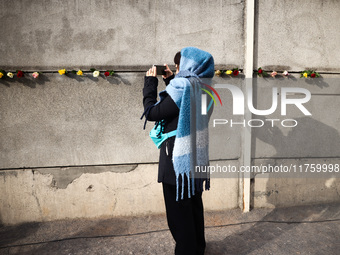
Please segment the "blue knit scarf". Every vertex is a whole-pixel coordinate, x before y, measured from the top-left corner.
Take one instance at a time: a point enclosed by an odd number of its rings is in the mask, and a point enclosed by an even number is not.
[[[180,70],[174,79],[170,82],[165,91],[160,92],[160,102],[165,97],[165,93],[170,96],[179,108],[179,118],[177,128],[177,132],[173,152],[173,164],[176,177],[176,183],[177,191],[176,200],[178,200],[178,190],[180,185],[179,180],[181,176],[181,185],[182,189],[181,196],[182,200],[184,197],[185,178],[187,178],[188,188],[188,198],[195,194],[195,190],[200,192],[203,191],[203,183],[205,180],[205,189],[209,191],[210,185],[210,180],[208,176],[195,176],[195,166],[209,166],[209,155],[208,146],[209,142],[208,133],[208,115],[201,115],[201,108],[202,82],[201,78],[212,78],[214,74],[214,62],[213,57],[209,53],[193,47],[188,47],[181,50]]]

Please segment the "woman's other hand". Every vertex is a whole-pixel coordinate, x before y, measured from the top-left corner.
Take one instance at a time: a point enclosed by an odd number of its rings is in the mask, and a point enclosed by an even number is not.
[[[157,73],[156,70],[156,66],[152,66],[146,73],[146,76],[149,76],[156,77]]]
[[[163,79],[165,79],[173,75],[173,73],[170,69],[167,64],[164,64],[165,67],[166,65],[166,69],[163,71],[165,71],[165,75],[162,75]]]

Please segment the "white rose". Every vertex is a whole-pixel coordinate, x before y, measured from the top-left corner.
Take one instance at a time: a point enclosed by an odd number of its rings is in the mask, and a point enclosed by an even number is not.
[[[13,78],[13,76],[14,76],[12,72],[8,72],[7,75],[9,78]]]
[[[99,71],[94,71],[93,73],[93,77],[98,77],[100,73]]]

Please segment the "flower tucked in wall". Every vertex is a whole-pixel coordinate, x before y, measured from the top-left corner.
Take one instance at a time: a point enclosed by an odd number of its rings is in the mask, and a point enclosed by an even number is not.
[[[319,76],[321,75],[313,70],[303,70],[305,71],[301,72],[301,74],[300,78],[304,77],[305,78],[309,77],[314,78],[321,77]]]
[[[233,68],[235,69],[221,70],[216,70],[215,73],[216,76],[220,76],[224,74],[228,75],[228,76],[232,75],[234,76],[238,76],[240,72],[238,68]]]
[[[113,70],[109,70],[104,73],[104,74],[106,77],[111,76],[115,75],[114,74],[114,71]]]
[[[6,72],[4,70],[0,70],[0,79],[4,76]]]
[[[101,73],[97,70],[93,68],[91,68],[90,71],[93,72],[93,77],[98,77],[100,74]]]
[[[238,68],[234,68],[232,71],[232,73],[234,76],[238,76],[239,75],[239,71]]]
[[[275,71],[274,70],[271,74],[270,73],[271,77],[275,78],[278,73]]]
[[[259,67],[257,71],[259,77],[264,77],[268,75],[267,72],[266,72],[261,68],[263,67]]]
[[[223,73],[219,70],[216,70],[215,73],[216,76],[219,76]]]
[[[38,72],[35,72],[32,74],[33,78],[36,78],[34,79],[38,78],[40,74]]]
[[[7,75],[9,78],[13,78],[14,76],[15,75],[11,72],[8,72]]]
[[[58,69],[58,73],[61,75],[63,75],[67,73],[66,69],[60,69],[59,71]]]
[[[23,71],[19,70],[17,70],[17,76],[18,78],[22,78],[24,75]]]
[[[79,69],[77,72],[78,77],[79,76],[83,76],[83,71]]]
[[[288,77],[289,75],[288,71],[286,70],[281,74],[285,77]]]

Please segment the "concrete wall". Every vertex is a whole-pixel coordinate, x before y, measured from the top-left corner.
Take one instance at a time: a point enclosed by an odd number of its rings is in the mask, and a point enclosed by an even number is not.
[[[209,1],[201,0],[193,2],[188,0],[160,1],[156,0],[138,1],[133,0],[125,1],[101,0],[97,1],[85,0],[64,1],[61,5],[60,1],[50,0],[45,2],[28,0],[12,1],[0,0],[0,21],[3,27],[3,35],[0,40],[1,67],[30,69],[34,67],[45,70],[51,70],[61,67],[83,68],[98,67],[114,67],[114,69],[142,69],[153,64],[173,63],[174,54],[182,48],[191,45],[210,51],[214,56],[217,64],[234,64],[242,67],[244,61],[243,30],[243,17],[244,1],[235,0],[223,1]]]
[[[141,94],[144,73],[151,64],[172,63],[174,54],[184,46],[195,46],[213,53],[217,69],[229,67],[244,68],[245,29],[245,1],[236,0],[220,1],[108,1],[53,1],[0,1],[0,20],[3,30],[0,39],[0,69],[6,70],[43,71],[37,81],[27,75],[22,79],[0,79],[0,223],[6,224],[83,217],[110,217],[164,212],[161,185],[156,182],[158,151],[147,135],[152,123],[143,131]],[[298,72],[307,68],[330,73],[317,81],[290,78],[293,86],[306,88],[312,92],[312,100],[305,106],[313,113],[311,117],[302,117],[297,109],[290,109],[290,118],[298,119],[302,127],[291,128],[252,129],[252,157],[254,166],[266,162],[326,162],[334,164],[339,162],[339,114],[336,110],[339,106],[339,48],[336,42],[340,39],[334,28],[338,27],[339,1],[272,1],[260,0],[256,3],[255,38],[255,68],[261,66],[268,70]],[[253,206],[282,206],[313,203],[339,201],[339,182],[337,177],[324,179],[296,178],[286,179],[268,174],[267,176],[255,176],[252,182]],[[227,129],[219,127],[212,130],[210,152],[213,164],[241,166],[243,129]],[[219,210],[235,208],[242,204],[239,178],[213,178],[211,191],[203,193],[206,210]],[[93,67],[101,70],[114,69],[116,76],[93,78],[88,71],[83,78],[75,75],[61,76],[54,71],[60,68],[88,70]],[[259,78],[254,84],[255,91],[254,100],[260,108],[270,105],[269,91],[265,79]],[[230,83],[244,88],[244,76],[235,78],[215,77],[214,83]],[[216,107],[213,117],[223,114],[230,119],[232,112]],[[231,105],[232,98],[229,92],[221,91],[223,102]],[[270,86],[287,86],[282,79],[270,80]],[[280,118],[275,112],[271,117]]]
[[[3,195],[0,199],[0,220],[6,224],[14,224],[33,221],[46,221],[66,218],[89,217],[109,217],[129,215],[141,215],[153,213],[163,213],[165,209],[162,197],[162,186],[155,181],[157,174],[158,164],[141,164],[132,166],[104,167],[46,168],[0,171],[0,191]],[[212,190],[204,193],[205,207],[209,210],[223,210],[237,207],[238,199],[238,179],[234,178],[227,179],[212,179]],[[224,164],[231,164],[234,162],[220,162]]]
[[[4,135],[0,136],[0,168],[5,169],[28,167],[68,166],[87,165],[96,165],[158,162],[158,151],[147,134],[154,124],[151,122],[147,124],[147,129],[143,130],[144,120],[139,120],[143,112],[142,95],[144,73],[128,72],[117,74],[113,77],[103,78],[105,77],[93,78],[90,73],[87,77],[79,77],[75,75],[63,76],[53,73],[44,73],[38,80],[28,77],[20,80],[14,79],[1,80],[0,93],[1,122],[0,131]],[[218,151],[211,151],[212,159],[234,159],[240,156],[240,130],[230,133],[231,139],[223,151],[223,155]],[[226,82],[223,78],[215,78],[214,83]],[[160,81],[159,89],[165,89],[164,83]],[[226,94],[225,99],[231,101],[231,96]],[[242,79],[237,79],[237,83],[242,85]],[[217,114],[220,109],[216,108]]]
[[[293,106],[287,107],[287,113],[290,119],[295,119],[299,124],[293,128],[283,127],[279,125],[272,126],[268,125],[264,128],[253,128],[252,133],[252,155],[254,165],[290,166],[291,165],[296,167],[314,164],[324,164],[334,166],[340,164],[340,116],[337,110],[339,106],[339,76],[324,74],[322,79],[313,81],[301,79],[296,76],[292,83],[287,80],[278,81],[271,86],[280,86],[279,88],[290,86],[305,88],[311,92],[313,98],[305,106],[312,114],[312,116],[305,116],[298,108]],[[317,176],[317,172],[310,172],[303,176],[289,175],[288,177],[274,173],[261,174],[254,177],[253,202],[255,207],[267,206],[271,207],[280,206],[288,206],[294,204],[308,204],[326,202],[340,201],[340,172],[328,173],[324,176]],[[258,79],[256,96],[258,108],[266,109],[271,105],[272,97],[268,88],[268,84]],[[281,116],[279,110],[273,114],[264,118],[257,116],[253,118],[268,119],[287,119],[287,116]]]
[[[202,48],[212,53],[218,66],[242,66],[244,61],[243,25],[244,1],[196,1],[194,5],[189,1],[68,1],[61,3],[57,1],[9,1],[1,0],[0,20],[4,29],[0,41],[0,67],[8,72],[20,69],[27,71],[43,71],[41,77],[35,81],[26,75],[24,79],[0,79],[0,113],[1,129],[0,144],[1,151],[0,160],[1,178],[0,221],[7,224],[78,217],[101,217],[164,212],[161,185],[156,183],[157,173],[158,151],[148,137],[148,131],[142,130],[143,122],[139,118],[143,112],[141,99],[144,71],[153,64],[173,63],[173,56],[179,50],[188,45]],[[234,208],[238,206],[238,180],[216,180],[212,192],[206,194],[206,206],[207,210]],[[61,68],[88,70],[93,67],[102,70],[113,69],[117,72],[113,78],[94,78],[87,72],[87,77],[59,76],[55,71]],[[240,135],[237,131],[232,141],[233,146],[218,159],[231,158],[234,165],[238,164]],[[151,122],[146,128],[151,129]]]
[[[79,217],[109,217],[123,215],[133,215],[164,212],[161,185],[157,183],[157,165],[159,153],[148,135],[153,123],[147,123],[147,130],[143,130],[144,120],[139,120],[142,113],[141,93],[143,85],[143,73],[119,73],[110,78],[77,77],[76,75],[64,76],[58,74],[44,73],[38,81],[28,77],[21,80],[1,80],[1,125],[0,132],[7,135],[0,136],[1,159],[0,184],[0,220],[8,225],[28,221],[40,221]],[[207,210],[218,210],[238,207],[238,178],[213,179],[212,190],[204,195],[206,201],[205,205]],[[228,134],[227,142],[221,151],[211,146],[211,160],[231,159],[228,164],[239,165],[241,133],[239,129]],[[222,134],[218,129],[211,137],[218,137]],[[216,78],[215,83],[225,82],[222,78]],[[236,81],[242,85],[242,78]]]
[[[320,71],[335,72],[339,72],[340,68],[339,60],[340,54],[338,42],[340,39],[340,34],[333,29],[340,26],[339,16],[340,2],[331,0],[305,0],[293,1],[285,0],[281,1],[261,0],[257,0],[256,31],[256,40],[255,47],[257,52],[255,60],[255,68],[261,67],[278,70],[291,70],[298,71],[307,68],[316,69]]]
[[[261,67],[268,70],[284,70],[299,71],[310,69],[331,73],[330,75],[323,74],[323,78],[316,81],[300,79],[298,75],[291,85],[308,89],[312,94],[312,99],[306,106],[312,113],[311,117],[303,116],[299,110],[290,109],[290,117],[297,120],[300,124],[296,128],[290,129],[280,127],[264,129],[253,129],[252,145],[253,163],[257,165],[269,163],[279,165],[321,164],[330,164],[334,165],[340,163],[339,137],[340,132],[339,97],[339,76],[340,68],[338,60],[340,56],[339,46],[337,42],[340,38],[339,33],[335,33],[333,28],[339,26],[339,1],[321,1],[317,0],[283,1],[257,0],[256,5],[256,19],[255,54],[254,68]],[[275,172],[264,176],[258,175],[254,177],[253,188],[253,205],[270,207],[340,201],[340,187],[339,174],[330,174],[325,178],[314,178],[312,173],[306,178],[288,178],[276,177]],[[265,94],[267,89],[264,83],[258,85],[258,99],[260,94],[262,99],[257,101],[259,105],[270,105]],[[280,118],[277,113],[267,117]],[[277,87],[287,86],[279,81]]]

